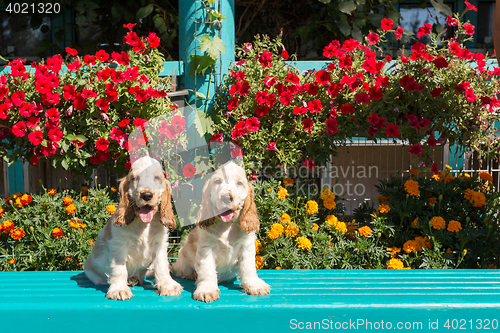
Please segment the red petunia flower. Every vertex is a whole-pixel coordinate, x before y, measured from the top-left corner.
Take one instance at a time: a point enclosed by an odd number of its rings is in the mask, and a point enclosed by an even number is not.
[[[417,34],[417,38],[419,38],[423,36],[428,35],[431,33],[432,29],[432,25],[428,23],[425,23],[424,26],[419,27]]]
[[[272,53],[264,50],[262,54],[258,59],[262,66],[266,68],[271,68],[272,66],[271,61],[272,63]]]
[[[398,137],[400,133],[399,126],[395,124],[388,123],[386,126],[385,134],[389,137],[393,138],[397,138]]]
[[[338,131],[338,126],[337,128],[338,123],[336,119],[332,118],[330,118],[325,121],[326,126],[326,130],[328,134],[332,136],[336,134]]]
[[[325,85],[329,84],[329,83],[331,80],[330,74],[325,70],[321,70],[315,73],[316,81],[320,84]]]
[[[382,30],[387,31],[393,29],[393,20],[388,18],[385,18],[381,20],[381,26]]]
[[[312,129],[314,125],[314,123],[311,119],[305,118],[303,120],[303,130],[308,131],[311,135],[312,133]]]
[[[196,169],[194,165],[190,163],[187,163],[183,168],[183,174],[186,178],[190,178],[194,176],[196,172]]]
[[[100,137],[96,142],[95,144],[97,149],[101,151],[106,151],[108,149],[109,145],[109,141],[104,138],[105,137]]]
[[[474,35],[475,31],[475,27],[471,24],[464,24],[463,26],[467,35]]]
[[[152,32],[150,34],[149,32],[148,38],[149,46],[153,48],[157,48],[158,47],[160,43],[160,38],[155,34],[157,33]]]
[[[266,148],[266,150],[272,150],[278,152],[280,151],[277,149],[276,142],[270,142]]]
[[[473,5],[471,4],[466,0],[464,2],[466,6],[466,8],[463,13],[465,13],[465,12],[470,10],[477,11],[477,8]]]
[[[267,105],[263,105],[261,106],[256,106],[254,112],[255,110],[255,114],[259,117],[262,117],[268,115],[269,111],[269,107]],[[307,113],[307,110],[306,111]]]
[[[243,158],[243,151],[241,147],[237,146],[231,150],[231,156],[233,159],[236,158]]]
[[[446,22],[448,22],[448,25],[451,26],[457,26],[458,24],[458,20],[455,18],[451,16],[449,16],[446,18]]]
[[[402,36],[404,32],[404,29],[400,26],[398,24],[398,28],[394,31],[396,32],[394,32],[397,40],[399,40]]]
[[[315,167],[315,161],[312,159],[311,158],[307,158],[303,163],[304,166],[310,170],[313,171]]]
[[[123,128],[123,127],[127,126],[130,122],[130,119],[125,119],[121,120],[118,124],[119,126]]]
[[[431,171],[434,175],[438,174],[438,168],[437,163],[433,163],[432,168],[431,166]]]
[[[423,151],[422,146],[418,143],[414,143],[416,144],[411,145],[409,149],[409,153],[416,156],[421,155]]]
[[[439,97],[442,93],[442,89],[438,87],[435,87],[430,93],[432,97]]]
[[[102,110],[106,112],[107,111],[109,107],[109,103],[108,102],[106,99],[101,98],[99,99],[98,99],[96,103],[97,107],[98,107]]]
[[[258,131],[260,127],[260,122],[257,117],[252,117],[246,120],[246,127],[248,131]]]
[[[437,145],[437,141],[432,133],[428,138],[427,141],[428,146],[431,147],[435,147]]]
[[[371,45],[377,44],[379,41],[379,35],[373,32],[372,32],[367,35],[366,39],[369,43]]]
[[[29,133],[28,138],[31,144],[36,145],[34,146],[41,144],[43,141],[43,134],[40,130],[36,130],[36,131]]]
[[[13,125],[11,130],[14,135],[18,137],[24,137],[25,133],[26,135],[27,129],[26,124],[22,121],[20,121]]]
[[[108,60],[110,55],[103,50],[99,50],[96,54],[96,57],[99,61],[104,62]]]
[[[294,106],[293,110],[293,114],[298,115],[302,115],[307,113],[307,108],[303,107],[304,106],[300,107]]]
[[[72,56],[76,56],[78,54],[77,50],[69,47],[67,47],[66,46],[65,51]]]
[[[129,23],[127,24],[123,24],[123,28],[126,28],[130,30],[131,32],[133,28],[136,24],[137,23],[131,24],[133,23]]]
[[[322,106],[321,101],[317,99],[314,100],[307,103],[307,109],[312,113],[317,113],[321,112]]]
[[[287,51],[285,50],[283,50],[281,54],[281,57],[285,59],[286,61],[289,57],[289,55]]]
[[[223,141],[224,135],[221,133],[216,133],[210,138],[208,143],[210,144],[214,142],[217,142],[222,143]]]

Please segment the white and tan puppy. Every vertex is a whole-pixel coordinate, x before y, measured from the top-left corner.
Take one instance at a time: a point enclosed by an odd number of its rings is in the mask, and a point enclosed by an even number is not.
[[[132,164],[129,174],[120,180],[120,203],[115,213],[101,231],[96,241],[91,254],[84,264],[85,275],[96,285],[110,285],[106,295],[107,299],[120,300],[125,300],[133,297],[130,287],[143,282],[148,266],[154,270],[155,284],[160,296],[172,296],[181,294],[182,288],[170,275],[167,251],[168,242],[168,228],[174,229],[176,225],[171,202],[171,188],[169,182],[165,179],[160,163],[155,159],[148,157],[142,157]]]
[[[233,162],[229,162],[218,169],[204,185],[201,205],[197,218],[197,226],[189,235],[187,240],[179,252],[177,261],[173,265],[173,269],[180,277],[196,280],[196,289],[193,295],[194,299],[205,302],[211,302],[219,299],[219,293],[218,282],[231,280],[239,274],[243,291],[250,295],[267,295],[270,291],[270,286],[257,276],[255,262],[255,247],[256,233],[260,225],[254,200],[254,190],[252,185],[247,181],[244,169]]]

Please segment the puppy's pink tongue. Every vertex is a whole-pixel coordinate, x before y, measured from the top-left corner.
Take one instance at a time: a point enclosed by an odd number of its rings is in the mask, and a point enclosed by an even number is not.
[[[234,214],[234,212],[230,210],[229,210],[225,212],[220,214],[219,215],[223,221],[224,222],[229,222],[232,218]]]
[[[144,206],[140,208],[139,215],[141,219],[144,223],[148,223],[152,220],[154,215],[154,211],[152,207],[148,206]]]

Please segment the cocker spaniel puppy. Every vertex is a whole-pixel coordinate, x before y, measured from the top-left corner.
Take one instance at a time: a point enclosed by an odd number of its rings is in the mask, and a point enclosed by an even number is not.
[[[173,269],[180,277],[196,280],[196,289],[193,295],[194,299],[208,303],[219,299],[219,293],[218,282],[230,280],[239,274],[243,291],[250,295],[267,295],[270,291],[270,286],[258,277],[255,264],[255,248],[256,232],[259,228],[259,221],[254,200],[254,190],[252,185],[247,181],[244,169],[232,161],[219,168],[205,184],[203,190],[202,201],[197,218],[197,226],[189,235],[187,240],[180,250],[177,261],[173,264]]]
[[[147,270],[150,266],[154,270],[155,284],[160,296],[170,296],[179,295],[182,290],[182,286],[171,278],[167,254],[168,228],[175,229],[175,221],[171,201],[171,188],[169,182],[165,179],[160,163],[155,159],[148,157],[142,157],[132,164],[129,174],[120,180],[120,203],[115,213],[101,231],[96,241],[91,254],[84,264],[85,275],[96,285],[110,285],[105,298],[116,300],[124,300],[134,297],[128,285],[142,284]]]

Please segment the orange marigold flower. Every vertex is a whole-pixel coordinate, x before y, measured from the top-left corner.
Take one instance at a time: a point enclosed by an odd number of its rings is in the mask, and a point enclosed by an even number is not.
[[[53,196],[58,192],[54,189],[49,189],[47,192],[48,194]]]
[[[67,255],[65,260],[67,261],[65,262],[71,262],[72,258],[73,257],[69,254]]]
[[[411,168],[413,169],[409,169],[408,171],[410,174],[415,176],[419,174],[419,171],[415,169]]]
[[[414,240],[409,240],[405,242],[403,246],[403,250],[408,253],[411,253],[417,251],[418,247],[418,243]],[[420,249],[421,251],[421,248]]]
[[[448,224],[447,230],[451,232],[457,232],[461,230],[462,228],[461,224],[460,222],[455,220],[450,220]]]
[[[9,220],[7,220],[3,222],[3,229],[2,227],[3,232],[7,233],[14,228],[14,224],[13,221]]]
[[[52,230],[51,235],[56,238],[59,237],[61,237],[63,234],[62,229],[58,227],[57,227]]]
[[[431,219],[431,223],[432,227],[439,230],[440,229],[444,229],[446,224],[445,220],[441,217],[439,216],[435,216]]]
[[[404,185],[405,191],[409,194],[413,196],[417,196],[420,195],[419,186],[418,182],[410,179],[406,181]]]
[[[280,218],[280,223],[285,224],[291,221],[291,218],[289,214],[285,213],[283,213]]]
[[[0,217],[3,217],[5,212],[4,213],[4,209],[0,206]],[[1,228],[0,231],[1,233]]]
[[[70,227],[74,229],[79,229],[79,223],[76,221],[72,219],[71,219],[69,223]]]
[[[116,187],[112,187],[109,189],[113,192],[117,192],[117,188]]]
[[[419,225],[418,222],[419,218],[417,217],[413,220],[412,225],[413,227],[417,227],[418,229]]]
[[[294,237],[298,234],[299,230],[298,225],[294,223],[292,222],[291,224],[290,222],[284,232],[285,236],[290,237]]]
[[[417,245],[417,251],[421,251],[425,248],[432,248],[432,243],[428,237],[428,236],[423,237],[421,236],[417,236],[415,239],[415,241]]]
[[[294,185],[294,180],[290,177],[288,177],[284,179],[283,183],[285,187],[290,187]]]
[[[113,215],[115,212],[117,208],[115,205],[107,205],[106,207],[106,211],[107,211],[109,215]]]
[[[66,211],[68,214],[72,214],[76,212],[76,210],[77,210],[75,205],[73,204],[71,204],[66,207]]]
[[[279,270],[283,269],[279,266],[278,266],[274,269]]]
[[[347,231],[347,226],[345,222],[337,222],[335,225],[335,230],[340,233],[345,234]]]
[[[71,197],[67,196],[62,199],[62,200],[65,206],[67,206],[73,203],[73,199]]]
[[[81,189],[81,193],[85,196],[87,196],[90,188],[87,186],[82,186]]]
[[[274,223],[271,227],[270,231],[268,233],[268,237],[271,239],[275,239],[281,235],[283,233],[284,229],[283,225],[282,225],[278,223]]]
[[[361,227],[358,231],[361,236],[367,237],[371,235],[372,233],[372,232],[371,228],[367,226],[362,226],[364,227]]]
[[[313,230],[316,231],[319,229],[319,225],[315,223],[312,227]]]
[[[494,264],[489,264],[487,268],[490,269],[497,269],[497,266]]]
[[[17,192],[12,196],[13,198],[14,199],[20,198],[23,194],[19,192]]]
[[[305,206],[306,210],[307,208],[307,213],[311,215],[317,213],[318,211],[318,206],[317,202],[313,200],[308,200]]]
[[[322,194],[320,195],[320,199],[324,200],[328,198],[335,200],[336,196],[335,195],[329,188],[325,187],[324,186]]]
[[[328,209],[331,210],[336,208],[336,203],[333,198],[328,197],[323,200],[323,206]]]
[[[332,227],[336,225],[338,221],[338,218],[334,215],[329,215],[326,217],[326,221],[329,227]]]
[[[437,198],[435,197],[430,197],[429,200],[429,205],[432,206],[437,203]]]
[[[82,202],[86,202],[88,197],[86,196],[82,196],[80,201]]]
[[[10,259],[8,263],[12,265],[17,263],[17,261],[16,260],[12,258],[13,259]]]
[[[483,181],[493,183],[493,177],[487,172],[481,171],[483,172],[479,172],[479,176]]]
[[[289,196],[288,191],[284,188],[280,186],[279,186],[277,195],[279,200],[285,200],[286,197]]]
[[[404,269],[404,265],[402,261],[396,258],[391,258],[393,259],[390,259],[387,265],[387,268],[390,269]]]
[[[23,207],[23,205],[21,201],[21,197],[19,197],[15,199],[15,203],[17,207],[18,209],[19,207],[19,209]]]
[[[379,196],[375,198],[378,200],[383,204],[388,204],[389,202],[389,198],[391,197],[385,196]]]
[[[261,250],[261,244],[260,240],[256,240],[255,243],[255,248],[256,254],[259,254]]]
[[[297,247],[305,251],[308,250],[309,250],[312,248],[312,244],[310,240],[308,238],[304,237],[298,237],[296,240],[298,244],[297,243]]]
[[[10,237],[13,239],[21,240],[25,235],[25,231],[24,230],[19,228],[14,228],[16,229],[12,229],[10,233]]]
[[[386,205],[387,204],[383,204],[379,206],[378,211],[381,213],[386,213],[390,212],[391,209],[390,206]]]
[[[31,195],[27,194],[23,194],[25,195],[21,196],[21,202],[23,205],[27,205],[32,202],[32,198]]]
[[[259,270],[263,268],[264,266],[264,261],[262,256],[256,256],[255,259],[256,264],[256,268]]]

